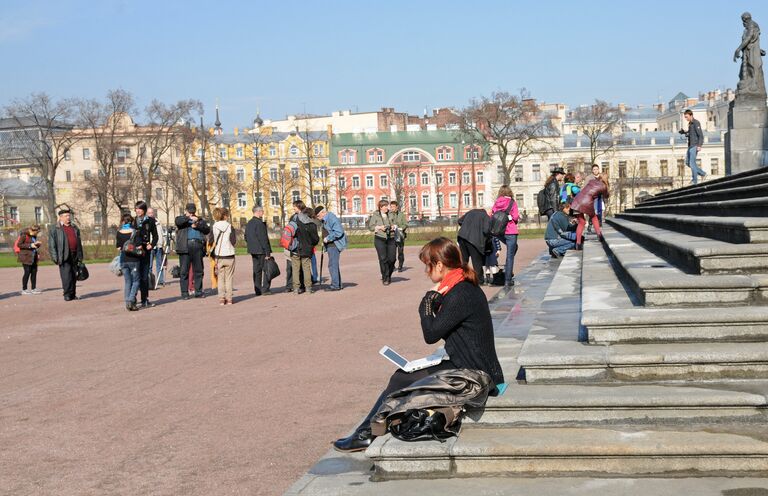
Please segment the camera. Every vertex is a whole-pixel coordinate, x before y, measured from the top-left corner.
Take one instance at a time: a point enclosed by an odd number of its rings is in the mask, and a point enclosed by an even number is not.
[[[678,133],[682,135],[686,134],[686,131],[682,128],[678,130]]]

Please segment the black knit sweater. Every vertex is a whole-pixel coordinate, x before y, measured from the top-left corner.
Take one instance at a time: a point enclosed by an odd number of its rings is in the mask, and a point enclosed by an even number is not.
[[[452,362],[458,367],[486,371],[496,384],[504,383],[504,379],[495,348],[492,320],[486,296],[480,288],[467,281],[462,281],[454,287],[444,296],[435,291],[429,291],[424,297],[419,308],[422,329],[425,341],[429,344],[434,344],[442,338],[445,342],[445,348]]]

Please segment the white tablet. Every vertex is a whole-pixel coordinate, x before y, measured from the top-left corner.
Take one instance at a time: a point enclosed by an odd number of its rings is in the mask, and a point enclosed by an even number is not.
[[[448,356],[443,348],[439,348],[436,352],[426,357],[414,361],[410,361],[387,346],[385,346],[378,352],[383,356],[404,371],[409,373],[414,371],[419,370],[435,365],[448,358]]]

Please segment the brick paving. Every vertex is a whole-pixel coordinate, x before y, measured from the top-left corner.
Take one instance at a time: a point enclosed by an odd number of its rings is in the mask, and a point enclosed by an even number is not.
[[[408,356],[418,357],[431,349],[421,338],[416,308],[429,283],[416,259],[417,247],[408,247],[405,272],[394,276],[392,285],[384,288],[378,280],[378,266],[373,249],[350,250],[341,254],[345,291],[307,295],[281,294],[255,298],[251,295],[250,258],[237,257],[235,306],[219,307],[217,299],[179,301],[177,283],[151,294],[158,307],[129,314],[122,306],[122,280],[109,273],[105,265],[90,266],[91,278],[79,286],[80,302],[63,302],[56,267],[41,267],[38,279],[43,295],[19,296],[21,269],[0,269],[0,378],[0,494],[113,494],[142,495],[281,494],[325,453],[331,440],[346,433],[363,416],[393,368],[376,354],[387,343]],[[518,271],[545,248],[541,240],[522,240],[517,258]]]

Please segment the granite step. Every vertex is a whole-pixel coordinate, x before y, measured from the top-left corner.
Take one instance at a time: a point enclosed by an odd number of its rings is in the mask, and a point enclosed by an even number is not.
[[[664,197],[651,197],[642,202],[643,206],[695,203],[703,201],[711,202],[747,198],[758,198],[768,195],[768,173],[765,173],[759,177],[763,181],[752,184],[742,185],[735,185],[724,188],[716,188],[707,189],[703,188],[697,191],[682,191],[675,195]],[[750,179],[759,179],[756,177]]]
[[[595,243],[588,243],[584,246],[582,262],[582,302],[581,326],[586,333],[588,342],[592,344],[681,342],[707,342],[768,341],[768,310],[764,307],[718,307],[690,308],[646,307],[638,305],[619,279],[604,247]]]
[[[663,199],[666,200],[678,197],[699,194],[706,194],[706,192],[724,190],[739,187],[764,184],[768,182],[768,170],[762,169],[757,169],[738,174],[724,177],[709,181],[701,182],[695,185],[691,185],[660,193],[646,199],[641,203],[650,202],[656,202]]]
[[[607,223],[634,241],[688,273],[697,274],[729,274],[752,273],[768,273],[768,244],[759,243],[751,244],[737,244],[670,231],[648,224],[620,218],[608,218]]]
[[[616,215],[618,218],[647,224],[671,231],[734,243],[768,243],[768,217],[706,217],[690,215],[634,213],[630,210]]]
[[[400,441],[388,435],[376,439],[365,455],[375,463],[374,481],[413,478],[456,478],[505,475],[554,476],[590,475],[600,477],[629,475],[640,476],[690,475],[703,476],[740,476],[764,474],[768,471],[768,441],[763,428],[749,430],[730,425],[701,427],[692,424],[686,428],[646,430],[628,427],[591,428],[577,427],[514,427],[494,429],[464,429],[459,436],[443,442],[431,441],[412,443]]]
[[[734,217],[768,217],[768,195],[761,197],[732,199],[719,201],[696,201],[684,203],[676,203],[672,199],[670,203],[660,204],[640,204],[630,211],[636,213],[691,215]]]
[[[727,419],[745,422],[756,422],[765,423],[768,412],[768,381],[739,381],[728,383],[715,383],[696,385],[577,385],[541,385],[533,384],[511,385],[503,396],[489,398],[485,408],[467,411],[463,424],[465,428],[487,428],[521,426],[557,426],[622,424],[627,425],[678,425],[692,422],[705,423],[720,423]]]
[[[762,274],[694,275],[688,274],[633,241],[609,226],[603,229],[605,245],[609,254],[615,261],[614,267],[620,277],[636,299],[639,305],[650,306],[671,306],[684,307],[765,305],[768,301],[768,275]]]

